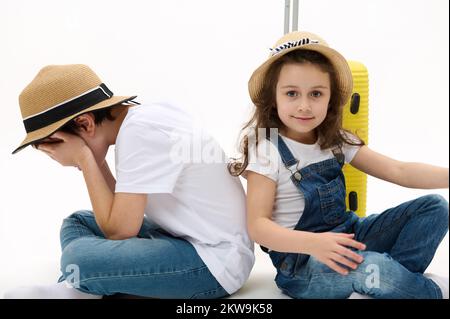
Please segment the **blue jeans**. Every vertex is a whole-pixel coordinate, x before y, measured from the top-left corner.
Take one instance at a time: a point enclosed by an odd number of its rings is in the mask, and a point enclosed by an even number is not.
[[[66,218],[63,223],[60,235],[62,252],[61,261],[62,280],[66,280],[74,285],[79,290],[87,293],[99,295],[112,295],[118,293],[157,298],[219,298],[229,296],[210,272],[197,253],[193,246],[187,241],[180,238],[173,237],[162,229],[145,219],[137,237],[124,240],[110,240],[106,239],[96,223],[93,213],[89,211],[78,211]]]
[[[370,215],[364,218],[358,218],[354,213],[342,224],[333,229],[333,232],[355,233],[355,239],[367,245],[366,251],[357,252],[365,259],[356,270],[349,270],[349,274],[345,276],[338,273],[328,267],[311,256],[305,264],[293,265],[282,265],[279,269],[275,280],[279,288],[293,298],[347,298],[351,293],[356,292],[377,298],[396,299],[408,299],[412,298],[429,299],[439,299],[443,297],[438,286],[431,280],[425,277],[423,273],[430,263],[440,242],[448,231],[448,202],[439,195],[427,195],[387,210],[380,214]]]

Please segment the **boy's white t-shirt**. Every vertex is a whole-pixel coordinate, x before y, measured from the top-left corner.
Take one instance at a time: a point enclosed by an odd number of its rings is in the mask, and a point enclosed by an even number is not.
[[[277,184],[273,211],[271,217],[274,222],[288,229],[294,229],[303,214],[305,203],[303,194],[298,190],[290,178],[292,174],[284,165],[277,149],[274,144],[266,139],[262,138],[259,142],[255,152],[255,148],[249,150],[249,163],[242,177],[247,177],[246,171],[252,171],[258,173],[271,179]],[[312,144],[303,144],[282,135],[282,138],[295,158],[299,160],[298,169],[300,169],[314,163],[320,162],[335,157],[330,149],[321,150],[318,143]],[[360,146],[344,144],[342,151],[345,157],[345,162],[349,164],[360,148]],[[347,134],[352,141],[358,141],[357,137]],[[289,168],[294,172],[297,165]]]
[[[194,127],[194,122],[190,116],[179,108],[169,104],[154,103],[130,107],[117,136],[115,149],[116,169],[116,193],[148,193],[148,203],[145,210],[146,217],[174,236],[180,237],[190,242],[215,278],[229,294],[238,290],[246,281],[254,263],[253,244],[248,236],[246,228],[246,212],[245,193],[239,179],[230,175],[227,169],[227,160],[223,151],[217,142],[207,134]]]

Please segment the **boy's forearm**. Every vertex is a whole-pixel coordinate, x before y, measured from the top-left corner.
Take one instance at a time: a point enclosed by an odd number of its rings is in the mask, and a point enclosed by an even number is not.
[[[82,170],[92,206],[96,221],[101,230],[106,234],[107,232],[107,224],[109,220],[113,202],[114,194],[107,182],[100,167],[97,163],[94,156],[90,150],[84,153],[83,159],[80,163],[80,169]]]
[[[104,177],[110,189],[114,194],[115,190],[116,181],[110,169],[106,160],[107,159],[105,159],[102,165],[101,170]]]

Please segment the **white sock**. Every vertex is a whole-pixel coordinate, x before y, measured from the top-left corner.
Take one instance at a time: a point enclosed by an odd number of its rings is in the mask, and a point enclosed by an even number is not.
[[[443,298],[444,299],[449,299],[449,278],[430,273],[428,273],[424,275],[424,276],[430,279],[438,285],[441,290]]]
[[[373,298],[367,295],[365,295],[355,292],[354,292],[347,298],[350,299],[373,299]]]
[[[74,288],[68,284],[64,281],[62,282],[50,285],[33,286],[16,288],[8,291],[4,294],[4,299],[100,299],[103,297],[100,295],[96,295],[85,293]]]

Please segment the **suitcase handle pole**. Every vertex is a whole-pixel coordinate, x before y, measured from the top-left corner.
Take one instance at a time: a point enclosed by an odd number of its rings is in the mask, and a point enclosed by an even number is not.
[[[291,0],[285,0],[284,21],[284,34],[285,34],[289,33],[290,25],[290,6]]]
[[[292,31],[298,31],[298,27],[299,5],[299,0],[290,0],[285,0],[284,11],[284,34],[286,34]],[[290,23],[291,9],[292,8],[292,30]],[[292,1],[292,7],[291,5],[291,1]]]
[[[293,0],[293,10],[292,27],[292,31],[298,31],[298,26],[299,8],[299,0]]]

